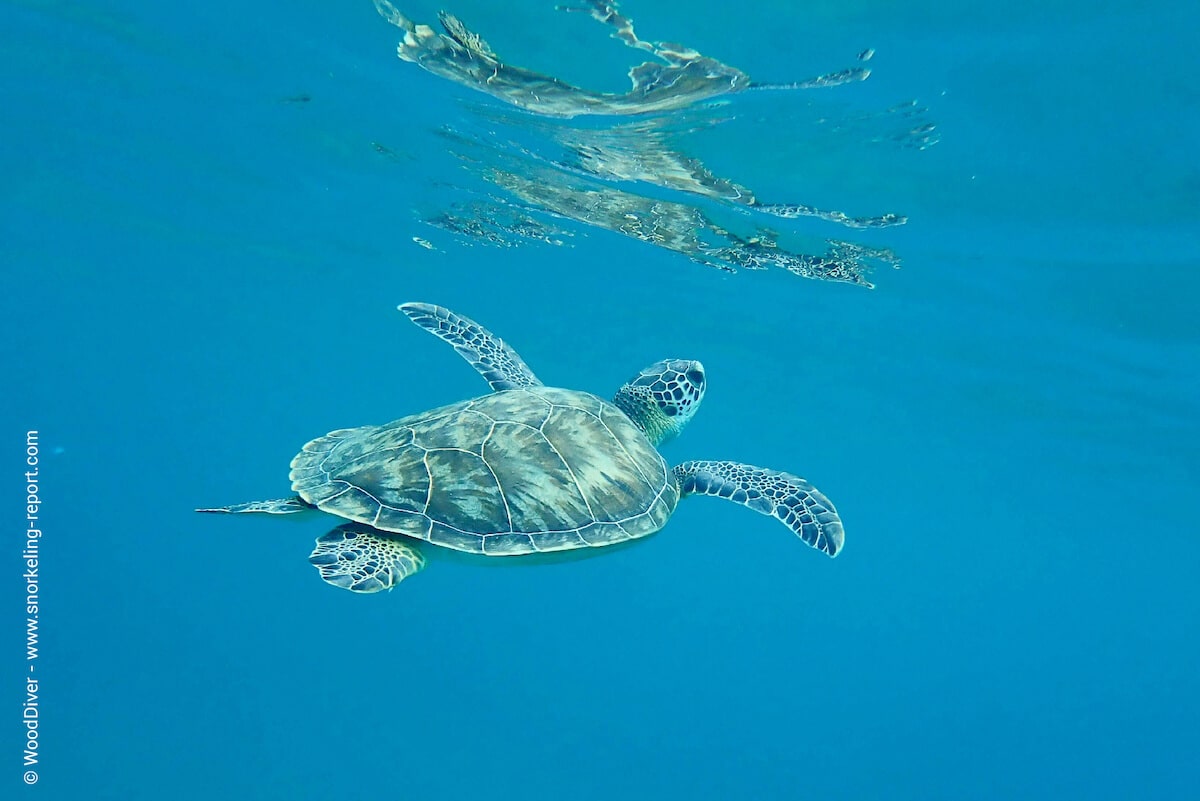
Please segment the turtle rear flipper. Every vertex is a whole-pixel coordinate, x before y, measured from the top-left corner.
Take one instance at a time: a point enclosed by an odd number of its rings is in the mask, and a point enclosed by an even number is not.
[[[355,523],[339,526],[316,540],[316,547],[308,559],[317,568],[323,580],[337,587],[360,593],[371,593],[391,589],[402,580],[425,567],[425,558],[417,548],[397,536],[386,536],[367,526]]]
[[[308,504],[298,497],[294,496],[287,498],[248,502],[221,507],[201,508],[194,510],[203,513],[252,513],[285,514],[313,511],[314,507]]]
[[[788,473],[727,461],[688,461],[674,467],[674,473],[679,483],[681,498],[691,494],[715,495],[741,504],[761,513],[775,517],[785,524],[807,544],[833,557],[841,550],[844,540],[844,532],[841,520],[829,499],[806,480]]]
[[[411,302],[398,307],[411,321],[448,343],[488,381],[493,391],[544,386],[515,350],[478,323],[442,307],[430,304]]]

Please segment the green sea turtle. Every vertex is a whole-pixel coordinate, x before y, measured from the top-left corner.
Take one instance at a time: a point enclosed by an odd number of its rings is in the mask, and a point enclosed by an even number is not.
[[[326,582],[352,591],[368,593],[388,589],[426,565],[418,541],[484,557],[515,557],[617,545],[653,534],[665,525],[680,498],[695,494],[717,495],[779,519],[808,544],[834,557],[843,545],[843,528],[833,504],[807,481],[790,474],[727,461],[688,461],[670,469],[655,446],[678,433],[696,412],[705,392],[705,372],[699,361],[667,359],[648,366],[623,386],[610,403],[587,392],[545,387],[512,348],[478,324],[439,306],[408,302],[398,308],[415,323],[453,346],[490,384],[492,393],[383,424],[338,430],[307,443],[291,462],[292,497],[197,510],[202,512],[291,514],[317,509],[350,520],[319,538],[310,559]]]

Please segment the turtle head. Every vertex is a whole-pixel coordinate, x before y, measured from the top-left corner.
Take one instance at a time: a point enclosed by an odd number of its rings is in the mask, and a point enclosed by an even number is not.
[[[612,402],[627,415],[646,435],[653,444],[657,445],[676,436],[696,412],[704,396],[706,385],[704,368],[698,360],[669,359],[657,362],[645,368],[619,389]]]

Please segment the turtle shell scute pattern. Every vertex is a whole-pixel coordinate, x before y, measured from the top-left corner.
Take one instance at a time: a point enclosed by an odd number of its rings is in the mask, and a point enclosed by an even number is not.
[[[588,393],[533,386],[495,393],[382,425],[338,430],[310,442],[292,461],[292,488],[306,501],[327,512],[386,531],[416,537],[454,550],[491,555],[513,555],[609,545],[652,534],[664,525],[678,502],[679,490],[673,474],[642,432],[616,406]]]

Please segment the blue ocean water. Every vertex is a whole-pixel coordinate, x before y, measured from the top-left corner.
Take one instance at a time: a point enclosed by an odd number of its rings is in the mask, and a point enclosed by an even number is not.
[[[767,82],[787,83],[866,63],[869,80],[813,90],[746,92],[700,109],[721,124],[679,134],[686,154],[766,199],[861,215],[906,214],[905,226],[853,230],[823,219],[782,220],[631,179],[609,184],[656,200],[684,202],[807,254],[829,238],[894,252],[900,269],[876,264],[872,289],[770,269],[730,272],[505,194],[485,173],[497,164],[518,173],[548,152],[546,122],[396,58],[400,34],[367,3],[174,4],[19,1],[0,6],[5,122],[0,138],[5,497],[0,765],[5,799],[306,798],[836,799],[1194,798],[1198,787],[1200,519],[1192,497],[1200,474],[1199,172],[1193,138],[1200,116],[1191,38],[1200,14],[1181,3],[1022,2],[967,8],[955,3],[622,3],[643,39],[677,41]],[[545,382],[608,395],[642,366],[669,355],[703,360],[710,384],[701,414],[663,451],[668,461],[730,458],[803,474],[834,500],[846,525],[846,551],[831,562],[769,519],[716,499],[685,500],[661,535],[594,560],[506,569],[438,563],[384,595],[358,596],[323,585],[305,557],[331,522],[197,516],[194,507],[286,495],[288,461],[303,442],[334,428],[379,422],[481,393],[483,383],[456,355],[394,311],[408,299],[440,303],[475,318],[510,341]],[[556,13],[550,0],[464,1],[450,8],[508,61],[595,91],[625,92],[627,69],[645,59],[584,15]],[[27,660],[24,435],[39,431],[39,656]],[[466,236],[429,223],[456,203],[512,209],[549,227],[550,239]],[[37,785],[25,786],[29,665],[38,680]],[[417,0],[402,11],[436,27],[438,6]],[[939,140],[923,147],[911,130],[932,124]]]

